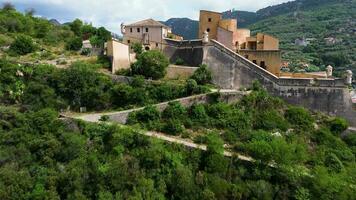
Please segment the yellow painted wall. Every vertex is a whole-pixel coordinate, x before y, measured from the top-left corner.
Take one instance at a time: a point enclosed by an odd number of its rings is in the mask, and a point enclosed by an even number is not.
[[[209,11],[201,10],[200,12],[199,23],[199,27],[198,38],[202,38],[204,31],[210,29],[209,34],[209,39],[216,39],[217,37],[217,31],[219,23],[219,22],[222,18],[222,14],[220,13]],[[211,18],[211,22],[209,22],[209,18]]]
[[[281,52],[279,51],[267,51],[265,50],[261,51],[243,50],[239,50],[239,54],[245,57],[249,57],[248,58],[252,63],[255,59],[257,65],[261,66],[261,62],[263,61],[265,62],[266,70],[278,76],[279,76],[280,72],[281,62]]]
[[[218,26],[222,28],[233,32],[236,31],[237,27],[237,20],[235,19],[222,19],[221,21],[220,19]]]
[[[246,38],[249,37],[250,37],[250,30],[248,29],[237,29],[235,34],[234,35],[234,40],[238,42],[239,46],[239,50],[241,48],[241,44],[242,45],[246,42]]]
[[[279,40],[269,35],[266,35],[265,33],[264,37],[263,50],[279,50]]]

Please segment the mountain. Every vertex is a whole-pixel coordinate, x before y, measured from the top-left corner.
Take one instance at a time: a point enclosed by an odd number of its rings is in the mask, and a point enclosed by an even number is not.
[[[49,22],[56,26],[61,26],[62,25],[58,20],[54,19],[50,19]]]
[[[172,28],[172,32],[179,35],[184,37],[184,39],[194,39],[197,37],[198,33],[199,25],[198,21],[192,20],[188,18],[172,18],[163,23],[166,25]]]

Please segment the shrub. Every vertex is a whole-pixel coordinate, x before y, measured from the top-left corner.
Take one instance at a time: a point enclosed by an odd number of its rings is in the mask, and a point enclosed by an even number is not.
[[[100,117],[99,121],[105,122],[109,120],[111,118],[107,115],[104,115]]]
[[[87,56],[91,54],[91,49],[89,48],[83,48],[81,52],[81,55]]]
[[[355,146],[356,148],[356,133],[350,133],[350,134],[346,136],[343,140],[350,146]]]
[[[270,130],[279,129],[283,131],[286,131],[288,128],[288,124],[284,118],[278,111],[274,110],[265,110],[267,111],[263,111],[257,112],[254,121],[254,128],[257,129]]]
[[[186,91],[187,95],[191,95],[196,93],[197,92],[199,88],[197,82],[193,79],[188,79],[186,82]]]
[[[97,58],[97,63],[99,64],[104,68],[110,69],[109,68],[111,67],[111,63],[109,57],[105,55],[98,55]]]
[[[169,102],[167,107],[165,109],[162,114],[162,117],[165,119],[171,119],[182,120],[186,118],[186,114],[187,114],[186,108],[182,106],[179,102]]]
[[[131,65],[131,69],[133,74],[140,75],[142,75],[147,78],[158,79],[162,78],[165,76],[166,72],[166,68],[168,67],[169,63],[168,59],[159,51],[155,50],[151,50],[153,51],[148,51],[144,52],[138,56],[137,61]]]
[[[184,65],[184,60],[180,58],[177,58],[175,61],[175,65]]]
[[[143,123],[147,123],[151,121],[158,121],[160,118],[160,113],[157,109],[157,108],[151,105],[150,106],[146,106],[143,110],[138,111],[135,113],[135,117],[137,121]]]
[[[329,153],[326,157],[325,161],[325,165],[332,171],[338,173],[342,171],[344,167],[343,163],[340,160],[334,153]]]
[[[31,37],[26,36],[22,35],[19,35],[11,45],[10,47],[10,51],[15,53],[16,54],[21,55],[25,55],[27,54],[35,51],[36,47]]]
[[[143,49],[142,44],[140,43],[133,43],[131,47],[134,52],[135,54],[136,52],[136,57],[138,57],[141,53],[142,55]]]
[[[67,42],[66,47],[67,50],[75,51],[79,51],[82,47],[82,42],[81,38],[77,37],[71,39]]]
[[[134,76],[131,83],[130,84],[131,86],[136,88],[140,88],[144,87],[145,83],[145,80],[143,76]]]
[[[348,122],[345,119],[337,117],[333,119],[328,122],[328,126],[329,126],[331,131],[334,135],[338,135],[342,133],[343,131],[347,130],[348,126]]]
[[[192,120],[192,121],[200,123],[204,125],[207,124],[209,118],[206,112],[205,107],[201,104],[194,104],[190,109],[189,116]]]
[[[179,120],[175,119],[169,119],[164,126],[163,129],[164,132],[172,135],[177,135],[181,134],[184,130],[184,128],[182,124]]]
[[[305,130],[312,128],[313,126],[314,119],[313,118],[308,111],[301,107],[292,107],[288,109],[287,109],[285,113],[285,117],[288,121],[290,123]]]
[[[211,83],[212,79],[212,75],[211,71],[207,68],[207,65],[203,64],[204,65],[200,65],[199,67],[194,73],[191,78],[195,80],[198,84],[202,85],[206,84]]]

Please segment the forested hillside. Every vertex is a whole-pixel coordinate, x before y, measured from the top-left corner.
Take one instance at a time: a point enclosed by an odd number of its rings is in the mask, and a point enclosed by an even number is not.
[[[212,92],[212,74],[206,65],[201,65],[189,79],[168,80],[164,78],[169,61],[161,52],[156,50],[144,51],[141,44],[132,45],[137,54],[136,61],[129,70],[120,71],[132,81],[120,83],[105,73],[105,59],[100,56],[90,60],[76,61],[64,67],[58,65],[38,62],[61,56],[80,56],[82,39],[89,39],[93,45],[101,46],[109,34],[104,28],[96,28],[77,20],[65,25],[57,26],[47,20],[34,17],[33,12],[19,13],[8,3],[0,11],[1,54],[0,63],[0,200],[45,199],[55,199],[84,200],[88,199],[111,200],[171,199],[176,200],[286,199],[305,200],[354,200],[356,192],[356,134],[347,131],[348,125],[346,120],[286,104],[283,100],[269,95],[257,81],[240,100],[232,104],[223,103],[219,92]],[[96,112],[141,108],[130,114],[127,125],[117,124],[104,114],[97,124],[62,117],[68,113],[79,112]],[[141,133],[149,130],[159,132],[167,137],[206,145],[206,150],[194,149],[148,137]],[[208,92],[209,103],[185,107],[173,100],[179,98]],[[172,100],[163,111],[158,110],[153,104]],[[250,158],[248,162],[240,160],[236,154]],[[231,152],[232,157],[224,156],[223,151]]]
[[[355,30],[356,24],[356,1],[330,1],[330,3],[315,7],[315,5],[309,9],[302,10],[266,19],[249,26],[254,32],[264,32],[275,36],[280,39],[284,59],[290,62],[291,69],[296,71],[301,70],[306,70],[301,66],[304,64],[310,64],[309,68],[305,69],[310,71],[324,69],[325,66],[330,64],[340,73],[347,69],[352,69],[355,73],[356,69],[356,58],[355,54],[356,46],[356,34]],[[310,45],[306,47],[298,46],[294,44],[295,39],[304,37],[310,40]]]

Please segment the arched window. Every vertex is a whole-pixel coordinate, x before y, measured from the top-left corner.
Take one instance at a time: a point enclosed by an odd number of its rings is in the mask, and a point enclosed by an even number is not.
[[[208,29],[205,31],[210,32],[210,28],[206,28]]]

